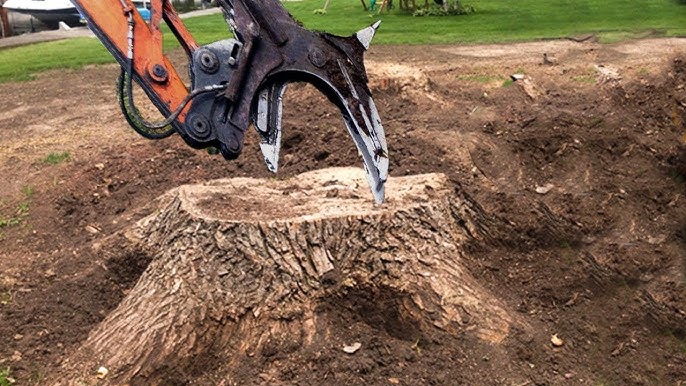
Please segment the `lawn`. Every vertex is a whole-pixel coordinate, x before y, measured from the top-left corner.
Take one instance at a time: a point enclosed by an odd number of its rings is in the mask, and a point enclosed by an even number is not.
[[[291,13],[308,28],[327,31],[342,35],[349,35],[376,20],[382,19],[383,23],[374,44],[438,44],[489,43],[549,39],[593,33],[597,34],[606,42],[647,35],[686,36],[686,7],[677,0],[558,0],[554,1],[532,0],[465,0],[464,3],[475,8],[475,12],[469,15],[444,17],[413,17],[396,10],[378,15],[364,11],[358,0],[333,0],[325,15],[313,14],[314,9],[321,8],[325,0],[304,0],[284,3]],[[95,39],[83,38],[0,50],[0,82],[30,79],[33,73],[52,68],[77,68],[87,64],[113,62],[109,55]],[[202,44],[229,37],[228,29],[221,14],[187,19],[184,22]],[[169,49],[174,47],[172,34],[166,33],[165,45]]]

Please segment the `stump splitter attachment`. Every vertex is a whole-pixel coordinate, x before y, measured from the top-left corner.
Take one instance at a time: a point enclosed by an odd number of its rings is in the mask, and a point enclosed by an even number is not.
[[[341,110],[348,131],[361,155],[374,198],[379,203],[383,200],[385,183],[388,173],[387,145],[379,114],[370,93],[363,56],[379,26],[378,22],[347,38],[306,30],[293,19],[278,0],[217,0],[234,37],[200,46],[185,27],[169,0],[150,0],[151,19],[147,24],[130,0],[72,0],[92,30],[123,68],[118,82],[120,105],[129,124],[143,136],[153,139],[163,138],[176,132],[193,148],[217,148],[226,159],[235,159],[242,151],[245,132],[250,124],[255,127],[261,139],[261,147],[267,167],[273,172],[277,172],[281,138],[282,98],[288,82],[301,81],[312,83]],[[163,52],[160,24],[164,20],[188,55],[191,84],[189,91]],[[165,118],[162,122],[148,122],[140,116],[133,100],[132,81],[137,82]]]

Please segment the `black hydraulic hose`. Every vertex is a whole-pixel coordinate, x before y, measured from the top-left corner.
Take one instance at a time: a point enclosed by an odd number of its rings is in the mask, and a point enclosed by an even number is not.
[[[177,119],[183,110],[191,100],[200,95],[211,92],[216,92],[226,89],[227,85],[210,85],[203,88],[194,90],[186,96],[175,110],[161,122],[150,122],[146,120],[140,115],[133,99],[132,85],[133,81],[132,76],[134,72],[133,65],[134,35],[134,28],[133,11],[128,11],[128,22],[129,28],[127,37],[128,41],[127,66],[125,70],[123,66],[118,83],[118,93],[120,100],[120,105],[125,116],[130,125],[140,134],[149,139],[159,139],[167,137],[173,133],[173,127],[163,131],[157,130],[164,129]],[[127,108],[124,97],[128,103]]]

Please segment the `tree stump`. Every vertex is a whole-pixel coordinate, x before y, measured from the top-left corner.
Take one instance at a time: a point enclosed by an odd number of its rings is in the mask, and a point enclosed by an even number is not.
[[[430,174],[389,179],[385,204],[375,206],[361,169],[339,168],[310,172],[284,181],[235,178],[176,188],[159,198],[159,209],[126,233],[126,241],[153,254],[151,263],[123,301],[91,334],[69,363],[72,371],[91,372],[103,365],[110,371],[105,381],[114,384],[170,384],[162,375],[171,371],[192,373],[194,360],[212,357],[225,364],[235,358],[263,350],[280,335],[296,336],[300,345],[307,345],[317,338],[318,305],[328,297],[358,291],[392,294],[395,317],[410,321],[420,329],[440,329],[451,334],[470,333],[495,344],[505,339],[513,320],[502,304],[478,284],[463,265],[461,247],[479,233],[479,214],[456,194],[444,174]]]

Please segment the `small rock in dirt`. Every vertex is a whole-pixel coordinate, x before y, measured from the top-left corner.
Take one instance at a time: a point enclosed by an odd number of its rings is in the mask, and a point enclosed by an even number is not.
[[[353,354],[359,350],[361,348],[362,344],[358,342],[355,343],[351,345],[345,346],[344,345],[343,351],[349,354]]]
[[[547,184],[543,186],[536,186],[535,191],[537,192],[536,193],[544,195],[545,194],[549,193],[554,187],[554,185],[550,183]]]
[[[95,167],[100,170],[103,170],[105,167],[104,163],[97,163],[99,164],[95,164]]]
[[[99,379],[103,379],[107,376],[109,372],[108,369],[103,366],[100,366],[102,367],[98,368],[96,377]]]
[[[21,352],[17,351],[14,351],[13,355],[11,356],[11,360],[14,362],[18,362],[22,360],[22,356]]]
[[[47,278],[51,278],[57,275],[53,269],[48,269],[47,271],[46,269],[44,276]]]
[[[551,342],[554,347],[560,347],[564,345],[564,340],[557,336],[559,335],[555,334],[551,336]]]
[[[399,378],[391,377],[393,378],[388,378],[389,383],[394,384],[400,384],[400,380]]]
[[[524,74],[513,74],[509,77],[514,81],[523,80],[525,76]]]
[[[23,335],[21,334],[15,334],[13,338],[15,339],[13,340],[17,340],[17,341],[22,339],[23,337]]]
[[[564,377],[567,379],[571,379],[573,377],[573,373],[567,373],[563,375],[565,376]]]

